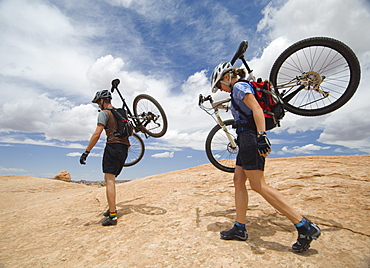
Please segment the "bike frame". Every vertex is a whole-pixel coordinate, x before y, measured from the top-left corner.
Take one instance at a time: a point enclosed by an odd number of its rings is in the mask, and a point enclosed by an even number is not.
[[[213,101],[212,96],[204,97],[200,94],[199,101],[199,106],[214,118],[218,125],[222,128],[226,135],[229,141],[232,148],[236,148],[238,146],[237,145],[234,138],[229,132],[224,124],[219,112],[219,109],[226,110],[226,113],[230,108],[228,104],[230,102],[231,98],[229,98],[216,102]],[[206,101],[210,101],[212,108],[214,111],[213,115],[206,110],[208,109],[204,107],[203,104]]]
[[[354,52],[345,44],[337,40],[326,37],[312,37],[297,42],[287,48],[280,54],[271,67],[269,78],[271,85],[272,97],[283,105],[284,110],[300,116],[320,116],[333,112],[348,102],[355,92],[360,82],[361,70],[359,62]],[[226,172],[235,172],[235,164],[229,161],[234,158],[238,148],[235,139],[235,132],[232,128],[235,121],[231,119],[223,121],[218,110],[224,109],[228,112],[230,99],[214,102],[211,96],[204,97],[200,95],[198,105],[216,121],[217,125],[210,130],[205,143],[206,154],[212,164],[217,168]],[[237,60],[241,60],[249,75],[246,80],[256,80],[244,56],[248,47],[248,41],[242,41],[239,46],[230,63],[232,67]],[[203,104],[207,101],[211,102],[211,108]]]
[[[314,72],[307,72],[298,77],[293,81],[284,84],[276,85],[275,92],[282,99],[283,103],[287,103],[297,95],[302,89],[318,91],[316,92],[321,93],[323,97],[314,101],[301,106],[299,107],[303,107],[319,101],[329,97],[330,93],[325,91],[322,91],[319,87],[326,77]],[[249,75],[253,73],[245,59],[244,55],[248,47],[248,41],[244,40],[240,44],[230,63],[233,66],[237,59],[240,59],[247,70]],[[300,86],[291,93],[289,93],[286,97],[284,93],[280,95],[278,92],[278,89],[291,88],[298,85]]]
[[[130,119],[132,120],[133,126],[136,133],[138,132],[142,132],[145,136],[147,139],[149,136],[149,135],[143,131],[141,129],[142,124],[138,119],[138,117],[135,117],[132,113],[124,98],[123,97],[118,88],[120,81],[119,79],[116,79],[112,81],[112,86],[111,91],[113,94],[114,90],[116,90],[122,102],[122,108],[126,110],[129,118]]]

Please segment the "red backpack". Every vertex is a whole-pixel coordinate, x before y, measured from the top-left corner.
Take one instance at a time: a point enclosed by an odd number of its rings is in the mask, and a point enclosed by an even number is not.
[[[258,79],[257,82],[253,81],[248,82],[248,81],[241,79],[236,82],[241,82],[241,81],[249,83],[253,88],[255,92],[255,96],[264,113],[266,128],[266,130],[270,130],[276,127],[276,126],[280,126],[280,120],[284,117],[285,113],[282,100],[279,98],[271,88],[272,86],[270,82],[266,80],[262,82],[262,79]],[[235,109],[239,111],[243,115],[249,119],[254,116],[247,115],[243,112],[233,99],[232,94],[231,95],[231,100]]]

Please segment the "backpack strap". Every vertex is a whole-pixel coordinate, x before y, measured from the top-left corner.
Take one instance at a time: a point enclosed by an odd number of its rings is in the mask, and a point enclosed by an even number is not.
[[[235,109],[245,117],[248,119],[252,116],[251,115],[247,115],[244,111],[243,112],[239,106],[238,106],[233,97],[233,92],[231,89],[231,95],[230,93],[231,99],[231,101]]]
[[[107,141],[114,137],[117,137],[115,136],[119,135],[118,131],[119,130],[108,127],[108,125],[107,125],[103,128],[108,129],[114,132],[113,134],[108,137],[107,136]],[[112,111],[114,109],[110,108],[105,108],[101,110],[108,110],[112,113],[110,114],[115,118],[116,122],[117,120],[114,115]],[[109,117],[109,114],[108,115]]]
[[[235,124],[233,127],[234,128],[242,127],[243,129],[244,127],[246,128],[254,130],[255,128],[255,123],[252,115],[247,115],[237,104],[233,97],[233,88],[232,86],[230,97],[231,97],[231,101],[235,109],[245,117],[248,121],[248,123]],[[241,82],[247,82],[247,81],[243,79],[239,79],[236,83]],[[235,86],[235,83],[234,84]]]
[[[242,110],[237,104],[233,97],[233,86],[231,89],[231,95],[230,93],[231,99],[231,101],[235,109],[245,117],[248,119],[253,116],[249,115],[248,115],[243,111]],[[240,79],[234,83],[234,85],[239,82],[244,82],[248,83],[248,81],[244,79]]]
[[[262,88],[257,87],[255,81],[249,82],[243,79],[240,79],[235,83],[239,82],[244,81],[242,82],[247,82],[252,86],[255,91],[259,91],[266,94],[272,95],[272,92],[267,89],[267,83],[265,82]],[[261,107],[263,111],[263,113],[270,115],[274,117],[274,113],[265,109],[264,109]],[[235,104],[237,103],[233,102],[233,106]],[[240,110],[241,111],[237,110],[242,113],[242,111]],[[255,94],[257,93],[253,94],[256,96]],[[242,114],[245,115],[245,114],[246,113]],[[238,108],[240,109],[239,106]]]

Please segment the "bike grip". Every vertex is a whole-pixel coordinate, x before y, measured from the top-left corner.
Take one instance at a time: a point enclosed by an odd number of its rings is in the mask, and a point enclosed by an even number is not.
[[[210,103],[213,103],[213,100],[211,95],[208,95],[205,99],[204,97],[204,101],[210,101]]]
[[[201,105],[202,101],[203,101],[203,97],[201,93],[199,96],[199,100],[198,105]]]

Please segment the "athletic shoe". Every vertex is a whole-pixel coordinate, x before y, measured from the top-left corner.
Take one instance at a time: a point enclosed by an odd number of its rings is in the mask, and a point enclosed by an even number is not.
[[[321,231],[319,227],[315,224],[308,221],[301,227],[297,228],[298,232],[298,237],[297,242],[292,245],[292,249],[295,251],[299,252],[303,252],[309,248],[312,241],[312,240],[316,240],[321,234]]]
[[[103,216],[108,217],[109,217],[110,213],[110,212],[109,208],[107,211],[103,213]],[[117,214],[117,209],[116,212]]]
[[[108,217],[102,221],[102,225],[104,226],[117,225],[117,217],[112,218]]]
[[[248,236],[247,229],[246,231],[245,227],[240,227],[235,225],[229,230],[220,232],[221,239],[228,240],[236,240],[243,241],[247,240]]]

